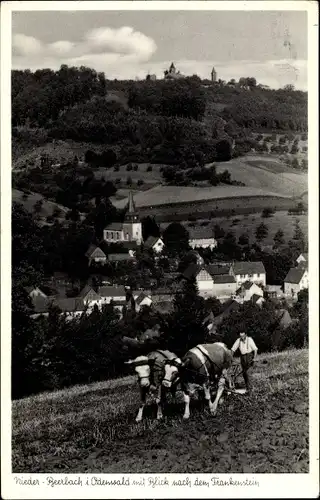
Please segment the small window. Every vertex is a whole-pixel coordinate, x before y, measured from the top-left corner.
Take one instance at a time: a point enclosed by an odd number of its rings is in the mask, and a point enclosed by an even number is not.
[[[114,235],[113,231],[112,233],[111,231],[111,239],[113,239]]]
[[[117,230],[116,235],[116,239],[119,240],[120,236],[119,232]]]
[[[259,274],[258,272],[257,277],[260,278],[260,273]]]

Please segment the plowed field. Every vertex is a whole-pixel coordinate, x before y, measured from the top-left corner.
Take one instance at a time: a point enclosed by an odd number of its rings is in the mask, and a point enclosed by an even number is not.
[[[13,402],[13,473],[19,473],[162,473],[212,473],[238,472],[273,473],[308,472],[309,463],[308,416],[308,351],[301,350],[259,356],[253,373],[254,391],[251,396],[237,395],[226,396],[215,418],[194,399],[189,421],[182,421],[183,407],[181,394],[177,403],[169,401],[164,420],[159,422],[155,420],[155,408],[151,403],[146,410],[146,418],[139,424],[134,422],[139,403],[138,391],[133,377],[73,388],[48,394],[43,394]]]

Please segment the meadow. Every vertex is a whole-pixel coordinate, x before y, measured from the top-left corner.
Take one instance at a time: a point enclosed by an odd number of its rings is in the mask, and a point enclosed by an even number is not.
[[[263,246],[273,245],[273,239],[276,232],[280,229],[283,231],[285,241],[292,239],[294,232],[294,226],[297,219],[301,228],[306,238],[308,238],[308,215],[298,215],[300,216],[289,215],[287,211],[278,211],[271,217],[263,219],[261,213],[229,215],[222,217],[215,217],[210,220],[204,219],[195,221],[187,220],[181,222],[189,232],[192,237],[206,237],[207,234],[210,237],[214,235],[214,226],[219,225],[226,233],[230,231],[234,234],[237,239],[243,234],[247,234],[252,244],[255,240],[255,232],[256,228],[262,221],[268,226],[268,235],[262,242]],[[163,230],[170,224],[168,223],[161,223],[161,229]]]
[[[192,401],[190,421],[182,421],[183,407],[181,392],[175,401],[168,401],[163,421],[155,420],[156,407],[150,403],[146,409],[146,418],[140,423],[134,422],[139,403],[138,387],[134,376],[70,388],[60,391],[32,396],[12,403],[12,468],[14,473],[198,473],[223,473],[230,472],[275,473],[308,472],[309,465],[308,408],[308,350],[292,350],[258,356],[253,375],[254,393],[250,396],[226,394],[215,418],[211,416],[206,407],[204,410],[196,399]]]
[[[63,220],[69,209],[65,207],[54,202],[48,200],[38,193],[30,192],[25,196],[23,192],[16,189],[12,189],[12,202],[21,203],[28,212],[34,212],[34,206],[36,202],[42,201],[42,206],[38,213],[41,218],[44,218],[48,216],[51,216],[56,209],[59,209],[61,213],[61,216],[57,218]]]

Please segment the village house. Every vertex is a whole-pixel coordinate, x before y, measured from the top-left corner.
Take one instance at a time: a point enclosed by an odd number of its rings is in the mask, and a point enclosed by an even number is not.
[[[111,262],[119,263],[120,262],[136,262],[135,256],[132,250],[127,251],[129,252],[121,253],[112,253],[108,254],[108,261]]]
[[[33,299],[37,297],[40,297],[46,300],[47,296],[39,287],[26,286],[28,287],[25,287],[25,290],[28,294],[31,299]]]
[[[308,254],[306,253],[301,253],[296,260],[298,266],[303,266],[308,267]]]
[[[126,291],[124,286],[120,285],[115,285],[111,286],[104,286],[98,287],[98,291],[97,292],[100,297],[101,297],[101,300],[99,305],[109,304],[111,301],[125,303],[126,301]]]
[[[90,311],[96,305],[99,307],[101,303],[101,297],[91,286],[87,284],[80,293],[78,298],[83,300],[84,305],[89,307]]]
[[[195,237],[190,239],[189,240],[189,246],[194,249],[199,248],[208,248],[212,250],[212,249],[216,248],[217,244],[217,240],[214,238],[199,238]]]
[[[255,283],[248,281],[246,281],[237,289],[236,294],[236,300],[241,303],[251,300],[255,296],[263,298],[264,292],[262,288]],[[256,301],[257,303],[257,299],[253,299]]]
[[[233,272],[235,276],[238,288],[245,282],[249,281],[253,282],[264,287],[266,286],[266,272],[263,263],[259,261],[257,262],[243,261],[245,262],[235,262],[232,264]]]
[[[139,312],[143,306],[148,306],[149,308],[152,304],[152,300],[151,295],[147,294],[144,292],[140,292],[139,295],[135,296],[134,295],[135,305],[136,311]]]
[[[126,213],[125,218],[123,223],[119,222],[113,222],[106,227],[103,232],[103,239],[110,243],[116,243],[129,241],[133,241],[140,245],[142,241],[142,226],[138,212],[137,212],[133,198],[132,192],[130,190],[128,200],[128,208]]]
[[[153,250],[156,254],[160,254],[163,250],[164,246],[164,244],[163,240],[159,237],[149,236],[145,242],[144,243],[144,248]]]
[[[265,298],[272,299],[280,299],[284,297],[284,294],[281,285],[266,285],[264,292],[264,294]]]
[[[309,284],[308,275],[308,269],[304,266],[299,265],[299,267],[291,268],[288,273],[284,281],[284,292],[286,296],[296,299],[299,292],[304,289],[308,288]]]
[[[260,295],[256,294],[253,294],[250,300],[252,304],[257,305],[260,307],[262,306],[265,301],[264,297]]]
[[[43,297],[40,295],[41,296],[36,296],[31,298],[32,302],[33,311],[30,316],[32,319],[36,319],[40,316],[48,316],[49,314],[50,305],[51,301],[47,297]]]
[[[224,265],[207,265],[190,264],[182,274],[182,278],[188,280],[195,279],[199,290],[199,295],[205,298],[214,296],[219,299],[222,300],[226,299],[235,295],[237,286],[235,278],[232,273],[232,266],[228,264]]]
[[[93,262],[99,264],[105,264],[107,260],[107,256],[106,255],[101,248],[95,245],[90,245],[90,246],[85,255],[88,259],[88,263],[90,267]]]

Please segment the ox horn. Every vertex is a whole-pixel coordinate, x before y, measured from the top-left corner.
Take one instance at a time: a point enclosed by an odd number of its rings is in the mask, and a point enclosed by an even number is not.
[[[130,365],[134,363],[134,360],[128,360],[130,361],[125,361],[124,364],[126,364]]]

